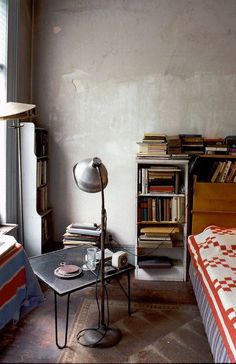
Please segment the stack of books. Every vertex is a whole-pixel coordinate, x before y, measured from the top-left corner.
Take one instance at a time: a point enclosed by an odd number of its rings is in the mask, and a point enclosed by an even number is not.
[[[201,134],[179,134],[181,141],[181,149],[183,153],[190,154],[204,154],[204,142],[203,138]]]
[[[142,227],[140,230],[140,234],[138,239],[139,245],[139,247],[143,247],[142,248],[146,247],[150,248],[151,246],[154,248],[160,247],[161,248],[170,248],[179,244],[179,234],[181,233],[181,229],[180,226],[174,225],[176,226],[162,226],[158,225],[160,226],[156,226]]]
[[[152,133],[145,133],[142,142],[138,142],[139,148],[139,152],[137,153],[137,157],[140,158],[151,157],[160,158],[167,157],[167,144],[166,137],[164,134]]]
[[[205,152],[205,154],[226,154],[228,153],[228,149],[226,144],[225,139],[221,138],[204,138]]]
[[[78,245],[85,244],[94,245],[98,245],[100,244],[101,232],[101,227],[95,223],[73,223],[66,227],[66,232],[63,236],[63,245],[65,246]]]
[[[234,135],[230,136],[227,136],[225,139],[225,144],[227,145],[228,153],[228,154],[232,155],[236,155],[236,136]]]
[[[182,154],[181,147],[181,141],[179,135],[175,135],[171,136],[166,136],[167,146],[167,153],[170,155],[178,155]]]
[[[140,234],[138,240],[138,247],[141,248],[151,248],[155,249],[160,248],[172,248],[172,240],[170,236],[170,234],[159,234],[159,235],[144,233],[145,234]]]

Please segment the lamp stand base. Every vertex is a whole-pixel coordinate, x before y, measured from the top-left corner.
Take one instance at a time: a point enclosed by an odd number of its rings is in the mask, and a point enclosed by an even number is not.
[[[86,330],[84,334],[84,335],[79,338],[78,337],[78,341],[81,345],[89,347],[104,348],[111,347],[117,344],[120,340],[122,336],[121,332],[119,329],[112,327],[102,326],[104,327],[96,328],[91,328]]]

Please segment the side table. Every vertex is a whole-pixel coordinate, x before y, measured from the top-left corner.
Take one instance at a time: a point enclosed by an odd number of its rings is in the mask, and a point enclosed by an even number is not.
[[[56,344],[59,349],[63,349],[67,345],[68,325],[69,314],[70,294],[74,292],[96,284],[100,281],[98,268],[94,271],[87,270],[82,272],[80,276],[69,279],[58,278],[54,273],[54,270],[59,267],[61,262],[65,262],[67,264],[72,264],[81,267],[84,262],[84,258],[88,246],[67,248],[47,253],[29,258],[30,263],[33,270],[37,277],[53,290],[54,294],[55,331],[55,336]],[[57,296],[63,296],[67,295],[66,319],[65,326],[65,337],[64,344],[60,345],[58,341],[58,325],[57,302]],[[125,273],[127,276],[127,291],[121,285],[121,287],[128,299],[128,314],[131,315],[131,301],[130,278],[130,274],[135,268],[133,265],[129,264],[127,266],[121,269],[117,269],[115,272],[105,276],[106,281],[123,276]]]

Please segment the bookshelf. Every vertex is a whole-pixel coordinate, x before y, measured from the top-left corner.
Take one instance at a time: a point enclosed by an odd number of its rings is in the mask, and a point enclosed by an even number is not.
[[[209,225],[219,225],[225,227],[234,227],[236,222],[236,184],[234,178],[235,172],[233,170],[236,163],[236,155],[202,155],[198,160],[196,167],[193,171],[193,191],[192,189],[191,230],[191,234],[197,234],[203,231],[203,229]],[[218,172],[218,177],[212,178],[217,168],[221,164],[223,164],[222,172]]]
[[[136,190],[137,194],[136,201],[136,274],[136,279],[166,281],[186,281],[187,240],[188,228],[188,167],[189,159],[165,158],[142,158],[139,156],[136,160]]]
[[[39,255],[49,250],[49,246],[52,238],[52,210],[49,206],[48,201],[48,133],[45,129],[36,127],[33,122],[26,122],[21,130],[22,173],[22,183],[23,205],[24,231],[24,246],[26,253],[30,256]]]

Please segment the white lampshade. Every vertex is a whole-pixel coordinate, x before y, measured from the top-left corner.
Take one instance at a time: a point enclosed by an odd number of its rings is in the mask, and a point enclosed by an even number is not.
[[[35,108],[36,106],[32,104],[28,104],[12,102],[7,102],[5,103],[0,103],[0,120],[13,120],[14,118],[18,118],[20,115],[25,113]]]

